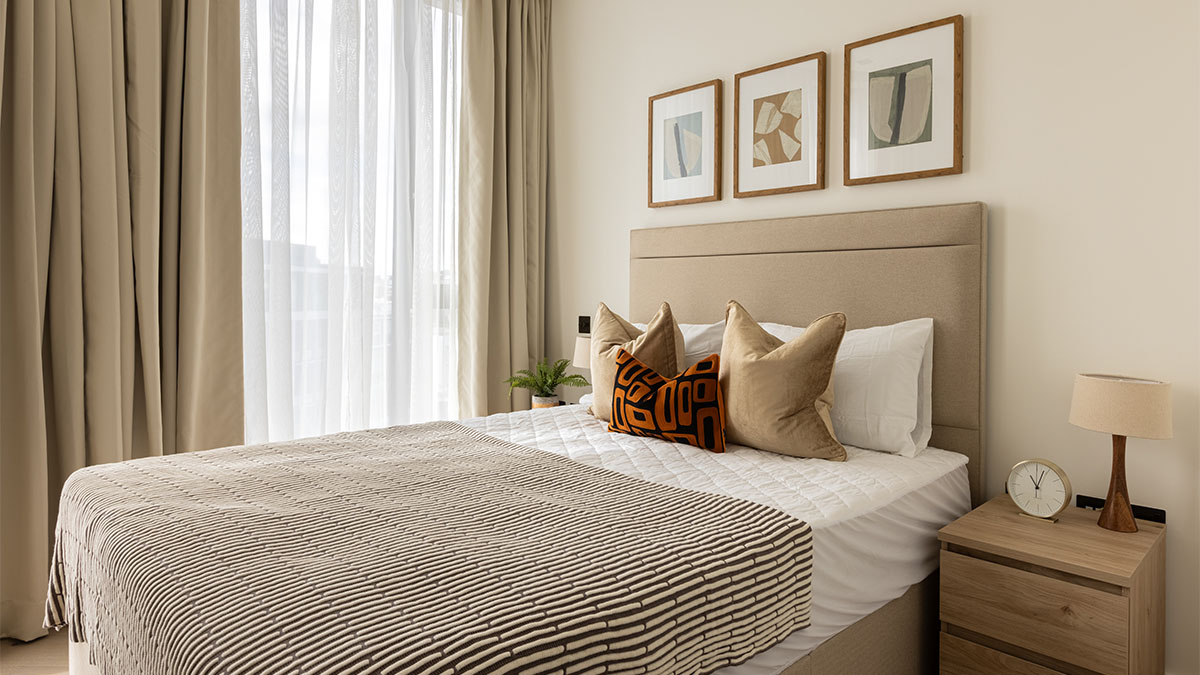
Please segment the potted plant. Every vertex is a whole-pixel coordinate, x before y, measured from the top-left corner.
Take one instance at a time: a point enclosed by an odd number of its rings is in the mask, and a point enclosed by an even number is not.
[[[589,382],[581,375],[564,373],[570,362],[565,358],[551,364],[544,358],[536,364],[534,371],[523,369],[504,381],[510,385],[510,396],[514,388],[528,389],[533,395],[533,409],[559,406],[558,386],[589,387]]]

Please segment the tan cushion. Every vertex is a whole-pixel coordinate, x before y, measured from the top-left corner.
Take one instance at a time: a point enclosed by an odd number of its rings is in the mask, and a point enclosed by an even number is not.
[[[729,301],[726,312],[726,325],[720,361],[720,376],[727,412],[726,438],[728,442],[786,455],[844,461],[847,453],[834,435],[830,414],[833,403],[832,376],[834,364],[845,329],[846,317],[840,313],[829,314],[813,321],[801,336],[785,343],[764,330],[738,302]]]
[[[644,332],[610,310],[604,303],[600,303],[592,322],[591,345],[591,372],[594,398],[592,406],[592,414],[601,420],[610,421],[614,379],[617,371],[616,363],[618,352],[623,349],[665,378],[672,378],[681,372],[684,357],[683,338],[668,304],[664,301]]]

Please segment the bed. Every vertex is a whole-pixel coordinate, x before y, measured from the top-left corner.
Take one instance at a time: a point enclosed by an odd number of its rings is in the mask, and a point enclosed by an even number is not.
[[[465,427],[423,427],[424,438],[447,453],[431,465],[453,458],[454,444],[475,432],[476,452],[502,462],[534,462],[532,473],[604,482],[604,490],[630,490],[630,503],[678,503],[691,509],[700,499],[740,513],[747,529],[776,516],[805,524],[797,529],[771,520],[771,545],[739,562],[766,576],[803,576],[803,602],[781,603],[769,588],[746,592],[734,602],[759,608],[754,631],[725,616],[742,652],[705,663],[702,652],[671,654],[678,661],[645,660],[649,673],[693,669],[725,675],[929,672],[935,663],[936,530],[982,498],[986,269],[986,209],[980,203],[759,221],[636,230],[631,233],[630,318],[644,321],[664,298],[687,321],[717,321],[727,298],[739,299],[761,320],[802,326],[829,310],[846,312],[850,329],[932,316],[934,324],[933,448],[912,459],[850,448],[851,460],[836,469],[735,446],[721,456],[662,441],[611,434],[576,406],[467,420]],[[360,449],[400,443],[385,431],[341,436],[323,449],[289,449],[267,469],[291,475],[296,462],[318,464],[354,458]],[[135,466],[213,477],[215,470],[262,471],[263,453],[253,448],[233,448]],[[259,668],[340,671],[351,667],[329,655],[338,651],[307,643],[302,649],[285,640],[273,645]],[[52,581],[50,611],[79,610],[79,588],[70,587],[59,565],[57,590]],[[95,673],[93,650],[114,647],[72,642],[72,674]],[[196,636],[224,632],[225,640],[258,644],[230,627],[201,623],[190,628]],[[287,605],[252,617],[239,617],[237,627],[287,621]],[[794,560],[772,560],[770,550],[794,550],[796,559],[811,559],[811,568],[788,567]],[[231,526],[211,528],[212,540],[238,529],[237,509],[222,514]],[[549,493],[562,487],[546,480],[520,486],[525,493]],[[263,595],[292,593],[272,577],[263,577]],[[168,616],[128,618],[155,627],[169,624]],[[223,588],[220,575],[202,574],[214,594]],[[436,656],[444,666],[457,658],[443,646]],[[164,483],[161,476],[140,485],[148,494]],[[532,662],[553,672],[543,649]],[[480,466],[480,475],[505,469],[504,463]],[[665,653],[675,637],[666,633],[657,644]],[[166,526],[136,523],[125,528],[142,531]],[[82,502],[103,501],[100,491],[82,495]],[[92,601],[92,614],[116,611]],[[346,488],[360,487],[374,464]],[[275,491],[271,484],[258,481],[253,490]],[[164,649],[187,652],[179,639]],[[94,529],[95,518],[74,530]],[[445,480],[431,470],[426,482]],[[94,479],[112,481],[102,468]],[[154,519],[153,509],[144,508],[141,517]],[[472,658],[488,654],[472,645]],[[677,527],[679,522],[663,521],[659,527]]]

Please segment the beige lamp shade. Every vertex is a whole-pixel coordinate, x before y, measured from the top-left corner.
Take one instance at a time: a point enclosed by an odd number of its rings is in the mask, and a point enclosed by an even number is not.
[[[1105,374],[1080,374],[1076,376],[1069,418],[1071,424],[1087,429],[1122,436],[1130,436],[1151,439],[1168,439],[1172,437],[1171,387],[1169,383],[1152,380]]]
[[[572,365],[579,368],[586,369],[590,369],[590,337],[582,336],[578,336],[576,339],[574,354],[572,361]]]

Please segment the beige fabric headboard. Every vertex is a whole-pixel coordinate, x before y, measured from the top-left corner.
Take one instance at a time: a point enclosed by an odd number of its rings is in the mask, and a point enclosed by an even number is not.
[[[668,301],[681,324],[721,321],[727,300],[736,298],[759,320],[802,326],[828,312],[843,311],[850,329],[889,324],[919,317],[934,318],[933,425],[931,445],[967,455],[973,501],[983,500],[984,475],[986,328],[986,205],[973,203],[751,221],[631,230],[630,249],[630,312],[633,321],[648,321],[662,300]]]

